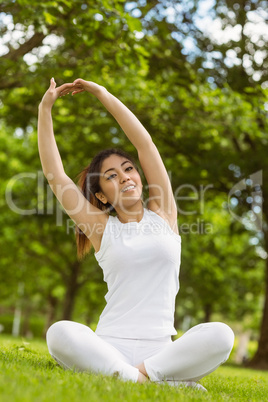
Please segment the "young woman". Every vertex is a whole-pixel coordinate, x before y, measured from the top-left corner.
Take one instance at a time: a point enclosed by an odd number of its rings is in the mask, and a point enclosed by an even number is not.
[[[204,389],[197,381],[214,370],[228,358],[233,346],[234,332],[224,323],[206,323],[195,326],[174,342],[170,337],[176,334],[174,322],[175,298],[179,288],[178,278],[180,265],[181,241],[177,224],[177,211],[170,181],[161,157],[150,135],[129,109],[103,87],[92,82],[79,79],[56,88],[55,80],[51,79],[50,86],[39,105],[38,144],[43,171],[54,193],[69,215],[77,225],[77,241],[79,258],[87,253],[92,245],[108,286],[108,292],[105,297],[107,303],[101,315],[96,332],[84,325],[69,321],[61,321],[52,325],[47,332],[48,349],[53,358],[66,368],[118,376],[122,379],[137,382],[151,381],[158,382],[166,381],[173,385],[182,384]],[[56,99],[69,93],[76,94],[85,91],[93,94],[115,118],[137,151],[140,164],[148,184],[149,198],[145,207],[142,197],[142,181],[134,160],[122,150],[110,149],[100,152],[82,173],[80,179],[80,190],[65,173],[54,137],[51,110]]]

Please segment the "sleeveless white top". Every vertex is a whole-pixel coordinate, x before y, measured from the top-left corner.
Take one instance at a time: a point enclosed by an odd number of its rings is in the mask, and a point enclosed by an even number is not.
[[[108,287],[108,291],[105,297],[107,303],[100,317],[95,334],[122,338],[143,339],[150,339],[173,335],[177,334],[174,325],[175,299],[179,289],[179,273],[181,257],[181,237],[173,231],[165,220],[152,211],[145,208],[142,220],[138,222],[121,223],[119,219],[110,215],[103,234],[100,250],[94,255],[103,271],[104,279]]]

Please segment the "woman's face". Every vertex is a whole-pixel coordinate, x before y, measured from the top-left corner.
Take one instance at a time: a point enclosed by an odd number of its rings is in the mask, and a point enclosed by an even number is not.
[[[102,191],[95,194],[105,205],[108,201],[114,208],[118,207],[122,209],[130,207],[141,199],[142,191],[142,182],[139,174],[132,163],[127,158],[114,154],[105,159],[102,164],[99,183]]]

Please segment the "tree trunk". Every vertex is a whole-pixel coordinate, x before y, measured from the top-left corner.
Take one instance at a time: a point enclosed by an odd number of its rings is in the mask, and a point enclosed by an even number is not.
[[[23,316],[22,324],[21,335],[27,337],[32,337],[32,334],[30,328],[30,322],[31,312],[32,310],[31,305],[30,305],[27,303],[24,309]]]
[[[44,330],[43,337],[45,337],[48,329],[55,321],[55,317],[56,309],[58,303],[58,299],[50,294],[49,293],[48,300],[48,309],[46,322]]]
[[[80,271],[80,265],[81,265],[77,260],[75,263],[71,265],[71,271],[68,280],[66,290],[64,303],[63,310],[63,314],[62,319],[65,320],[71,320],[76,295],[78,290],[80,286],[78,282],[78,279]]]
[[[235,357],[235,363],[238,364],[243,364],[248,358],[248,344],[250,339],[250,335],[251,335],[250,331],[245,331],[238,336],[238,345]]]
[[[204,317],[205,321],[203,322],[210,322],[212,310],[212,308],[211,304],[208,304],[204,306]]]
[[[251,361],[246,366],[262,370],[268,370],[268,257],[266,260],[266,276],[265,281],[266,285],[265,294],[265,299],[263,313],[260,335],[257,352]],[[264,232],[265,238],[266,251],[268,251],[268,232],[266,231]]]

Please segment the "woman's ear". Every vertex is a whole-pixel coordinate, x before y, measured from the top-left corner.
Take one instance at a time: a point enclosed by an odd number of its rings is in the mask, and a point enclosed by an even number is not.
[[[107,199],[102,192],[98,192],[100,193],[95,193],[95,197],[105,205],[108,201]]]

